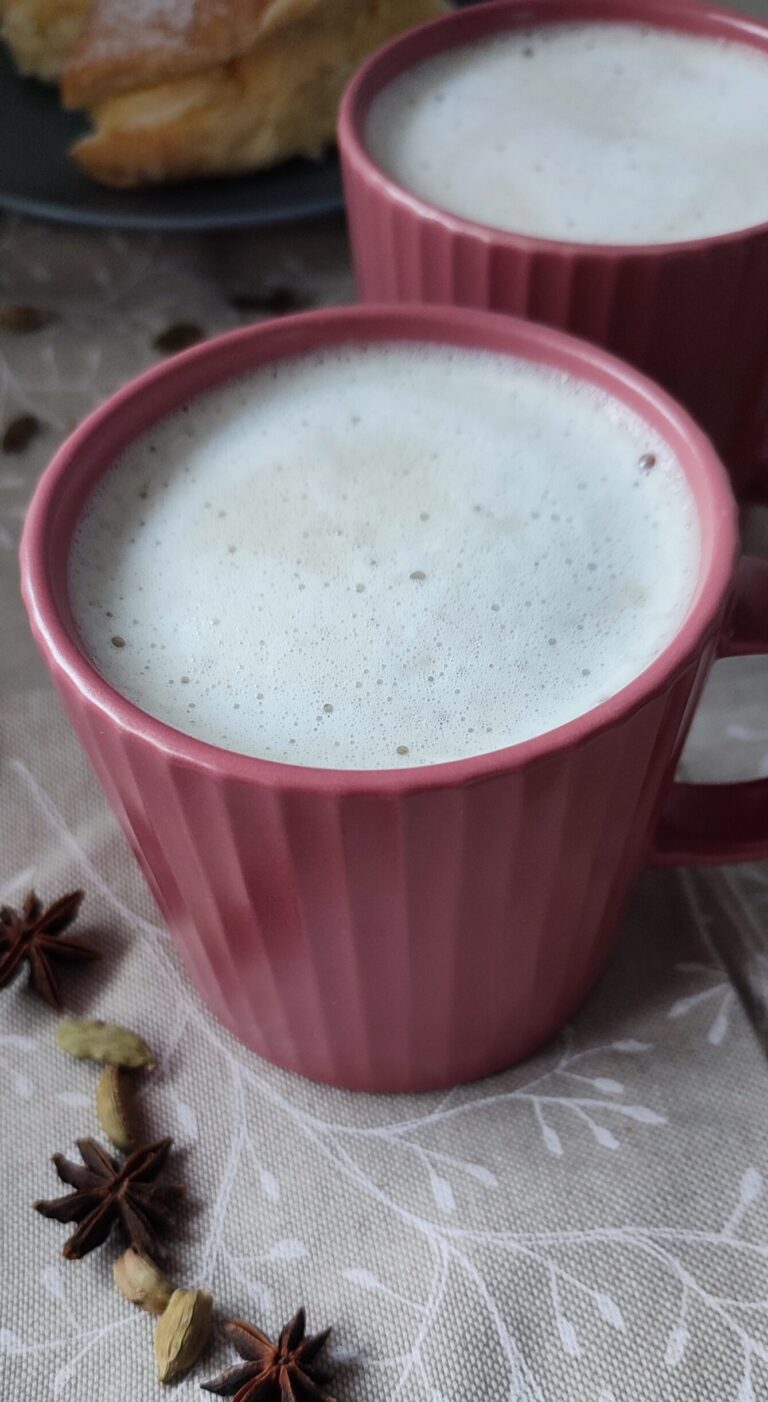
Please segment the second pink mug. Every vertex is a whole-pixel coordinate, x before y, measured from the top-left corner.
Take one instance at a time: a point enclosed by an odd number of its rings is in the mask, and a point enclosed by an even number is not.
[[[712,446],[683,409],[639,373],[596,348],[549,329],[500,315],[451,309],[338,308],[247,328],[198,346],[131,383],[90,416],[61,448],[36,489],[21,542],[23,589],[32,629],[64,705],[153,891],[197,989],[221,1021],[257,1052],[285,1067],[342,1086],[378,1091],[416,1091],[473,1079],[507,1067],[547,1040],[580,1005],[605,962],[632,884],[647,862],[734,860],[768,855],[768,781],[714,787],[673,785],[674,770],[706,675],[717,655],[768,650],[768,563],[736,560],[735,504]],[[493,753],[411,769],[350,771],[293,766],[225,751],[154,720],[105,682],[84,652],[70,607],[66,580],[71,539],[90,492],[121,451],[160,418],[214,386],[263,365],[332,345],[390,341],[434,342],[524,357],[591,383],[629,406],[674,450],[696,503],[701,541],[700,575],[688,614],[673,641],[642,675],[591,711],[545,734]]]
[[[349,85],[340,110],[339,137],[352,252],[360,296],[364,301],[456,304],[511,313],[567,330],[610,349],[658,381],[685,405],[713,439],[738,494],[768,497],[768,223],[730,234],[675,243],[625,246],[569,242],[503,231],[451,214],[398,185],[375,162],[366,148],[366,119],[377,94],[407,69],[439,52],[510,30],[561,22],[632,21],[754,46],[768,55],[768,25],[696,0],[495,0],[450,14],[401,35],[366,62]]]

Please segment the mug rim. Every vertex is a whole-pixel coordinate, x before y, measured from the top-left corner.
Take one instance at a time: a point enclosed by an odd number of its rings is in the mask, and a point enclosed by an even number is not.
[[[378,791],[393,794],[471,782],[515,770],[584,744],[637,711],[662,691],[700,652],[709,634],[717,631],[732,582],[738,550],[737,509],[727,475],[710,441],[683,407],[642,373],[600,348],[561,331],[504,314],[455,307],[389,306],[339,306],[258,323],[214,337],[136,376],[92,412],[61,445],[39,481],[26,515],[20,551],[22,591],[34,637],[60,691],[71,689],[106,720],[184,764],[262,786],[340,792]],[[349,769],[290,763],[232,751],[189,734],[149,714],[110,684],[88,657],[66,597],[67,566],[75,524],[96,482],[124,449],[151,426],[197,396],[265,364],[309,353],[327,345],[388,342],[442,344],[506,354],[549,366],[593,384],[623,403],[651,427],[675,452],[695,505],[701,541],[699,576],[683,621],[672,639],[651,664],[610,697],[571,720],[518,743],[463,758],[380,769]],[[61,533],[60,520],[65,504],[72,524]],[[146,412],[158,400],[163,402],[159,412]]]
[[[768,25],[751,16],[698,0],[577,0],[507,0],[488,0],[452,11],[403,32],[376,50],[356,71],[344,90],[338,116],[338,142],[343,163],[348,162],[357,176],[376,183],[392,201],[423,219],[438,220],[454,234],[472,237],[529,254],[536,251],[564,256],[588,255],[608,261],[632,258],[651,258],[705,251],[768,234],[768,219],[742,228],[697,238],[655,243],[604,243],[553,238],[500,228],[450,211],[401,185],[378,164],[366,145],[365,126],[374,98],[407,70],[452,47],[529,23],[608,22],[634,22],[692,34],[721,36],[764,51],[768,63]]]

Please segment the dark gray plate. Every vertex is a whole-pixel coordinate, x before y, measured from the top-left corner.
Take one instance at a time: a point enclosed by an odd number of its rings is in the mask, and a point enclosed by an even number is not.
[[[61,109],[55,88],[19,76],[5,50],[0,45],[0,208],[46,219],[124,229],[165,230],[205,230],[273,224],[315,217],[343,209],[340,169],[335,154],[319,163],[295,159],[266,172],[236,179],[200,181],[145,191],[108,190],[89,181],[66,155],[68,147],[86,128],[82,116]]]
[[[20,77],[4,47],[0,43],[0,209],[63,222],[124,229],[163,230],[209,230],[279,224],[340,212],[344,206],[338,159],[334,152],[321,162],[294,159],[271,170],[240,178],[201,181],[140,191],[109,190],[88,180],[66,154],[70,144],[87,130],[83,116],[63,111],[54,87]],[[457,6],[473,5],[479,0],[453,0]]]

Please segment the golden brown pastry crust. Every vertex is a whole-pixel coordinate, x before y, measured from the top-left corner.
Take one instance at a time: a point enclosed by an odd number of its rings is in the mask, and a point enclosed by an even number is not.
[[[91,0],[3,0],[0,4],[0,21],[2,34],[20,71],[47,81],[56,81],[62,72],[83,27]]]
[[[247,55],[265,33],[322,13],[328,0],[193,0],[93,0],[89,16],[62,78],[62,98],[66,107],[92,107],[108,96],[195,73]]]
[[[109,97],[95,104],[91,113],[96,130],[76,145],[72,154],[93,178],[107,185],[130,186],[208,175],[234,174],[274,164],[296,154],[316,156],[333,140],[339,97],[349,76],[369,52],[402,29],[442,12],[444,0],[283,0],[270,0],[273,20],[247,55]],[[293,14],[295,22],[285,27],[287,14]]]

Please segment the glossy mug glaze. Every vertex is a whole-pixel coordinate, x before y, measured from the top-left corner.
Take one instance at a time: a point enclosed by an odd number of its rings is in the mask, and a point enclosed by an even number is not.
[[[768,57],[768,25],[694,0],[491,0],[485,4],[458,11],[404,34],[369,59],[350,82],[340,110],[339,138],[353,259],[362,301],[456,304],[508,312],[564,329],[601,345],[642,369],[682,402],[711,436],[740,496],[768,494],[768,222],[734,232],[676,242],[626,245],[569,241],[499,230],[442,209],[395,182],[372,158],[366,143],[366,121],[376,97],[403,73],[435,55],[517,29],[533,29],[550,24],[630,22],[753,46]]]
[[[177,942],[190,976],[215,1014],[251,1048],[282,1066],[338,1085],[377,1091],[415,1091],[472,1079],[511,1065],[552,1035],[582,1002],[607,957],[632,883],[648,861],[733,860],[768,854],[768,781],[712,787],[672,785],[674,770],[703,682],[716,655],[768,649],[768,565],[748,560],[734,576],[737,545],[734,499],[713,448],[686,413],[660,389],[606,353],[555,331],[504,316],[449,308],[336,308],[247,328],[205,343],[145,374],[96,410],[62,447],[37,486],[21,543],[23,588],[32,628],[66,709]],[[122,450],[159,419],[204,391],[259,366],[340,343],[432,342],[522,357],[582,379],[620,400],[670,446],[689,482],[700,526],[701,564],[693,602],[675,638],[642,674],[584,715],[515,746],[450,762],[375,771],[303,767],[233,753],[187,735],[149,716],[107,684],[87,658],[72,615],[67,585],[70,544],[89,492]]]

